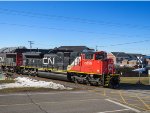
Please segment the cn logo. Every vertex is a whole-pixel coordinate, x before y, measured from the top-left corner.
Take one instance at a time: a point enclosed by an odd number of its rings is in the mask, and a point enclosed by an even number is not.
[[[92,65],[92,62],[91,61],[87,61],[83,63],[86,65]]]
[[[46,57],[44,58],[43,59],[43,64],[48,65],[46,64],[50,64],[54,65],[55,61],[55,60],[54,56],[52,59],[52,57],[48,58]]]

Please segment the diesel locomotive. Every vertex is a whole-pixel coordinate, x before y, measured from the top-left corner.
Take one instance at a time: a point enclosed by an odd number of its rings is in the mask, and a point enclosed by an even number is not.
[[[60,49],[56,48],[47,50],[45,49],[35,49],[19,48],[15,48],[14,51],[4,51],[4,50],[0,52],[0,64],[1,66],[4,71],[10,71],[22,74],[27,74],[37,76],[39,72],[43,71],[47,73],[53,73],[57,72],[58,73],[62,73],[66,74],[67,79],[70,81],[77,83],[84,83],[90,85],[98,85],[107,86],[113,88],[115,88],[119,86],[119,82],[120,82],[119,78],[119,74],[116,74],[113,60],[107,58],[107,53],[103,51],[96,51],[96,52],[90,49],[88,50],[79,51],[75,51],[72,49]]]

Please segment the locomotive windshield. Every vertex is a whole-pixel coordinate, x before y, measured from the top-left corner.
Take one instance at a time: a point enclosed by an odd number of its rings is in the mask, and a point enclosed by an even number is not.
[[[105,55],[103,54],[95,54],[95,60],[101,60],[105,59]]]
[[[86,53],[85,55],[85,59],[93,59],[93,54],[95,53]]]

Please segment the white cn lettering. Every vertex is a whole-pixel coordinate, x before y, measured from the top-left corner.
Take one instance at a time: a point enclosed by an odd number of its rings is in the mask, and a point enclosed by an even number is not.
[[[87,65],[92,65],[92,62],[88,61],[83,64]]]
[[[43,64],[48,65],[46,64],[50,64],[54,65],[55,61],[55,60],[54,56],[53,58],[49,57],[51,58],[44,57],[46,58],[43,58]]]
[[[0,62],[4,62],[4,57],[0,57]]]

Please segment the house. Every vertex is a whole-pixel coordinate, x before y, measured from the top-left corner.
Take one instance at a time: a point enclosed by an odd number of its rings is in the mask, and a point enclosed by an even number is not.
[[[112,58],[114,60],[114,64],[119,65],[117,66],[122,66],[133,67],[137,65],[138,65],[138,61],[137,57],[141,57],[145,58],[143,56],[145,55],[132,53],[118,52],[110,52],[112,53],[108,53],[107,57],[110,58]]]
[[[124,59],[126,60],[123,60],[121,65],[119,66],[124,66],[129,64],[128,60]]]
[[[125,66],[131,67],[135,67],[137,64],[138,66],[138,64],[137,60],[129,60],[128,63],[129,64]]]
[[[108,53],[107,56],[108,58],[112,58],[113,59],[115,64],[117,65],[121,65],[123,60],[128,60],[130,58],[126,53],[122,52],[110,52],[112,53]]]
[[[145,56],[145,62],[146,66],[150,66],[150,56]]]
[[[144,55],[140,54],[130,53],[126,53],[130,58],[132,60],[137,60],[137,57],[143,57],[144,59]]]

